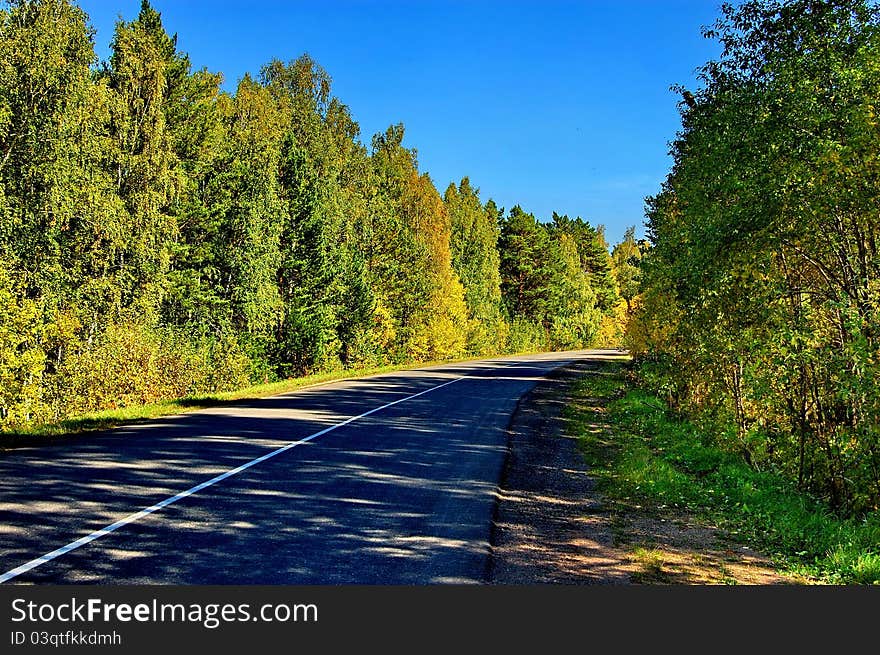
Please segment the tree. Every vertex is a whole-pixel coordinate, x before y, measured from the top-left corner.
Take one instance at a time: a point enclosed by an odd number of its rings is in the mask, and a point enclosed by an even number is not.
[[[553,292],[554,286],[558,286],[563,273],[557,246],[544,228],[533,215],[526,213],[518,204],[510,210],[509,215],[502,220],[499,243],[502,296],[508,313],[511,317],[522,317],[549,329],[558,301]]]
[[[121,288],[120,303],[122,307],[135,306],[137,314],[152,314],[161,303],[164,290],[164,278],[169,266],[173,242],[177,236],[177,225],[170,207],[183,186],[182,177],[166,115],[166,107],[176,85],[181,83],[185,72],[185,59],[176,53],[176,40],[165,33],[159,14],[144,0],[136,21],[118,23],[111,47],[111,57],[105,76],[112,92],[111,117],[112,136],[115,142],[112,165],[117,194],[124,204],[125,212],[118,228],[125,237],[112,249],[113,265],[121,271],[117,283]]]
[[[619,298],[608,245],[604,237],[604,230],[602,226],[594,227],[579,217],[572,219],[565,215],[559,215],[554,212],[551,225],[557,232],[571,235],[575,242],[582,269],[589,275],[591,285],[596,295],[598,306],[604,311],[610,311]]]
[[[471,186],[469,179],[465,176],[458,186],[451,183],[444,194],[444,203],[451,225],[450,245],[452,266],[463,286],[470,324],[468,340],[470,353],[479,354],[491,352],[503,345],[503,336],[506,330],[502,314],[501,299],[501,281],[499,269],[500,260],[497,245],[499,237],[499,212],[491,201],[484,206],[480,201],[477,189]]]
[[[766,2],[753,0],[736,7],[725,5],[720,19],[706,34],[722,42],[723,55],[702,68],[703,88],[687,96],[682,105],[682,131],[673,146],[674,166],[661,192],[648,201],[650,254],[643,269],[645,293],[642,311],[671,304],[678,323],[671,330],[650,335],[674,393],[684,407],[727,428],[728,444],[757,466],[771,465],[789,472],[800,485],[824,495],[841,511],[857,511],[877,504],[880,402],[874,384],[878,348],[877,283],[878,198],[875,154],[880,148],[872,116],[880,84],[880,36],[877,6],[857,0]],[[636,325],[658,325],[648,317]]]
[[[283,142],[280,178],[286,213],[283,231],[281,268],[279,275],[285,308],[284,324],[278,335],[283,352],[278,357],[300,373],[319,368],[333,368],[340,364],[348,364],[353,356],[352,341],[363,337],[372,316],[373,296],[367,278],[359,235],[366,210],[357,195],[364,180],[353,180],[349,177],[363,172],[365,154],[354,143],[360,130],[345,106],[331,94],[331,77],[307,54],[287,64],[274,60],[262,69],[262,82],[287,112],[286,134]]]
[[[449,248],[451,229],[449,217],[430,178],[419,173],[415,152],[402,147],[404,132],[402,125],[396,125],[374,136],[372,159],[376,184],[371,201],[371,239],[367,247],[367,259],[372,278],[375,282],[379,306],[388,308],[394,318],[394,332],[404,357],[422,359],[447,357],[464,349],[466,336],[467,313],[462,286],[452,267],[452,258]]]
[[[639,287],[641,276],[640,265],[643,247],[635,240],[635,228],[631,227],[626,230],[623,241],[615,245],[612,252],[613,271],[621,297],[626,301],[628,314],[632,311],[632,301],[639,292]]]
[[[308,53],[288,62],[270,60],[257,79],[245,74],[233,94],[222,91],[222,75],[195,69],[147,0],[133,20],[116,23],[109,60],[97,65],[87,15],[68,0],[12,0],[0,11],[0,425],[16,427],[121,406],[239,387],[247,383],[341,368],[586,344],[593,339],[606,304],[615,300],[606,245],[600,232],[579,219],[546,225],[516,206],[506,218],[492,200],[483,204],[467,177],[440,196],[430,176],[419,170],[416,151],[404,146],[404,127],[394,124],[365,146],[348,107],[332,94],[330,76]]]
[[[31,298],[44,298],[50,311],[67,305],[81,292],[88,297],[89,277],[106,274],[103,250],[113,238],[108,235],[122,211],[108,174],[102,168],[109,150],[104,131],[108,115],[109,96],[105,86],[93,83],[90,68],[95,60],[92,38],[85,14],[65,0],[47,0],[40,2],[10,2],[9,9],[0,11],[3,37],[0,41],[0,256],[21,275],[21,292]]]

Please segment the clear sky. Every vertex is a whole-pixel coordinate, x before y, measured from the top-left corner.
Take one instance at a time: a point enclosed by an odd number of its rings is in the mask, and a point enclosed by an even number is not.
[[[392,123],[403,122],[406,127],[405,145],[418,149],[421,170],[428,171],[441,193],[449,183],[468,175],[485,200],[492,198],[505,209],[517,204],[546,221],[554,211],[605,225],[610,243],[618,242],[630,224],[643,236],[644,197],[657,191],[670,165],[668,146],[680,125],[672,83],[695,87],[695,69],[718,54],[718,44],[702,38],[700,28],[715,21],[719,3],[714,0],[528,0],[374,0],[152,0],[169,32],[178,34],[178,46],[190,55],[194,67],[224,73],[224,87],[231,92],[245,72],[255,74],[271,58],[290,60],[307,51],[332,75],[334,93],[348,106],[361,127],[363,142]],[[97,30],[96,44],[99,57],[106,59],[116,20],[136,18],[141,0],[78,0]]]

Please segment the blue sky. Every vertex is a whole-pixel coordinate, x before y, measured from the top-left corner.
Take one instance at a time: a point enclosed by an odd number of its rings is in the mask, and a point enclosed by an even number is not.
[[[349,106],[361,129],[363,142],[392,123],[406,124],[406,145],[418,149],[420,168],[429,173],[440,191],[467,174],[482,194],[508,209],[517,203],[546,221],[555,210],[605,225],[609,242],[617,242],[630,224],[643,236],[643,198],[657,191],[669,167],[668,145],[680,125],[672,83],[695,87],[695,69],[718,54],[718,44],[701,37],[700,28],[716,19],[719,2],[703,0],[560,1],[364,0],[297,1],[152,0],[169,32],[178,34],[178,46],[190,55],[194,66],[224,73],[224,87],[231,92],[245,72],[255,73],[271,58],[290,60],[307,51],[331,74],[334,93]],[[95,27],[98,56],[106,59],[115,21],[136,18],[141,0],[79,0]]]

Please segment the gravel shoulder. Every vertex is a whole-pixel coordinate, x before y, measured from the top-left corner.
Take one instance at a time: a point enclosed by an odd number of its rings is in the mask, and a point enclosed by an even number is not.
[[[568,428],[564,410],[570,403],[585,403],[595,411],[596,420],[589,429],[609,430],[601,418],[606,398],[573,398],[573,382],[581,376],[601,372],[602,360],[578,361],[555,371],[522,399],[509,424],[509,450],[499,490],[491,546],[492,551],[486,582],[500,585],[531,584],[606,585],[645,584],[787,584],[797,582],[776,572],[768,557],[728,541],[714,526],[706,524],[689,515],[634,506],[609,508],[597,490],[575,437]]]

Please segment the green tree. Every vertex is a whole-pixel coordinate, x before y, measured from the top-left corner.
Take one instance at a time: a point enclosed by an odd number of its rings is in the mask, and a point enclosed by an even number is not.
[[[102,284],[98,279],[108,274],[105,250],[114,240],[112,228],[123,212],[108,173],[102,167],[111,150],[105,135],[109,112],[109,94],[104,84],[93,82],[90,67],[95,61],[91,30],[83,11],[64,0],[46,0],[38,2],[13,2],[1,12],[2,34],[0,41],[0,254],[10,268],[19,271],[24,295],[43,298],[50,313],[70,303],[73,296],[82,295],[96,308],[100,305],[88,290]]]
[[[477,354],[492,352],[503,346],[506,327],[502,314],[501,295],[500,259],[497,247],[499,236],[499,212],[492,201],[483,206],[479,198],[478,190],[471,186],[469,179],[465,176],[458,186],[450,183],[444,195],[444,202],[451,226],[450,248],[453,268],[463,285],[470,323],[468,342],[470,352]]]
[[[582,269],[589,275],[591,286],[594,290],[599,308],[603,311],[609,311],[613,308],[619,297],[609,248],[604,236],[604,228],[591,226],[588,222],[579,217],[572,219],[565,215],[560,215],[554,212],[552,218],[553,229],[560,233],[571,235],[576,245]]]
[[[451,227],[442,201],[428,176],[419,174],[415,151],[403,147],[403,125],[395,125],[374,136],[372,158],[375,184],[370,201],[370,240],[367,246],[367,262],[376,289],[378,306],[388,310],[393,318],[393,330],[400,357],[421,359],[447,357],[465,347],[467,315],[463,289],[453,269],[449,246]]]
[[[554,302],[556,308],[553,313],[551,332],[551,345],[555,348],[581,348],[591,345],[598,334],[602,323],[603,313],[593,288],[591,275],[585,271],[578,250],[578,245],[573,235],[565,232],[554,233],[558,246],[559,257],[562,264],[562,274],[556,284],[554,291],[557,297]]]
[[[233,325],[238,332],[246,334],[267,349],[277,334],[282,309],[278,278],[281,261],[281,242],[284,219],[284,209],[279,174],[285,114],[269,91],[246,75],[238,85],[230,118],[230,151],[223,170],[222,186],[227,192],[220,235],[223,251],[220,261],[221,283],[224,296],[231,304]]]
[[[631,313],[633,299],[638,295],[639,291],[641,275],[640,264],[644,247],[635,240],[635,228],[631,227],[626,230],[623,241],[615,245],[612,251],[613,272],[616,280],[620,295],[627,302],[627,311]]]
[[[161,302],[174,241],[177,237],[177,225],[170,208],[183,186],[183,171],[179,167],[165,111],[174,85],[180,83],[185,71],[185,59],[176,53],[175,42],[164,30],[159,14],[144,0],[138,18],[131,22],[119,21],[112,43],[107,80],[114,97],[111,107],[111,127],[116,146],[111,169],[116,182],[116,192],[127,210],[122,223],[116,227],[126,238],[112,251],[113,265],[121,271],[118,282],[121,287],[120,303],[124,307],[133,306],[138,314],[152,314]]]
[[[683,91],[682,131],[673,146],[674,166],[662,191],[648,202],[650,253],[643,267],[646,309],[672,304],[678,325],[659,333],[649,316],[639,324],[649,327],[672,397],[705,420],[733,428],[720,430],[725,441],[756,466],[771,465],[787,471],[803,486],[823,495],[844,512],[877,505],[879,404],[875,384],[878,341],[877,292],[877,194],[875,153],[880,149],[872,112],[880,85],[880,37],[877,7],[857,0],[780,2],[753,1],[723,8],[720,20],[706,33],[722,42],[723,55],[702,69],[703,88],[695,93]]]
[[[282,352],[279,358],[300,373],[319,368],[332,368],[339,365],[344,350],[340,340],[346,295],[345,262],[349,261],[345,240],[345,215],[342,205],[343,190],[339,180],[351,142],[358,129],[338,101],[331,96],[331,80],[327,72],[306,54],[286,65],[276,59],[263,68],[261,80],[286,109],[288,122],[283,147],[280,178],[285,202],[285,218],[280,277],[285,310],[283,327],[279,335]]]
[[[512,208],[507,216],[502,220],[499,240],[501,287],[504,303],[510,318],[520,317],[549,329],[559,298],[554,295],[554,288],[559,288],[563,273],[557,245],[551,238],[545,227],[531,214],[527,213],[518,205]]]
[[[188,332],[219,336],[231,332],[231,310],[222,268],[226,247],[223,241],[223,224],[231,202],[231,179],[227,169],[241,150],[236,150],[232,136],[236,125],[235,100],[220,90],[222,76],[203,70],[191,72],[188,59],[177,53],[175,58],[181,73],[172,88],[165,106],[165,114],[173,148],[182,176],[182,186],[168,209],[177,224],[177,237],[171,248],[171,256],[163,298],[162,317],[164,322],[185,327]]]

